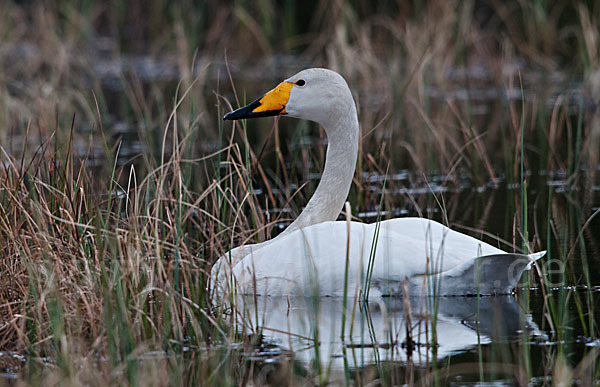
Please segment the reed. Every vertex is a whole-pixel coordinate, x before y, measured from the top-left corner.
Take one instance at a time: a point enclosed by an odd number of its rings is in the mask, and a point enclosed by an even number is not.
[[[598,267],[597,167],[600,157],[598,94],[600,57],[600,8],[593,3],[434,1],[409,3],[357,1],[241,2],[225,7],[218,1],[168,3],[153,0],[143,4],[63,0],[52,2],[0,3],[0,296],[0,373],[15,374],[21,384],[280,384],[327,383],[334,379],[327,359],[309,366],[284,357],[275,365],[251,359],[266,345],[256,311],[236,311],[231,304],[216,304],[208,286],[211,264],[235,246],[267,240],[294,218],[314,191],[325,154],[324,132],[314,124],[283,119],[223,124],[222,115],[302,67],[325,66],[343,72],[356,96],[361,126],[360,154],[345,216],[371,221],[403,215],[429,216],[512,251],[548,249],[547,261],[564,269],[542,264],[531,278],[532,294],[542,293],[543,306],[530,305],[550,344],[541,346],[525,337],[520,344],[481,345],[475,358],[434,359],[427,367],[381,360],[373,367],[344,370],[344,383],[365,384],[379,378],[390,383],[445,384],[458,374],[493,380],[499,374],[527,384],[536,375],[557,382],[598,380],[597,347],[585,346],[580,357],[571,355],[582,346],[577,340],[597,340],[595,277]],[[343,310],[342,326],[355,323],[356,310]],[[500,361],[506,368],[487,367],[489,361]],[[319,355],[319,331],[313,349]],[[435,307],[432,343],[435,352]],[[465,180],[473,192],[461,190]],[[527,299],[528,289],[516,296]]]

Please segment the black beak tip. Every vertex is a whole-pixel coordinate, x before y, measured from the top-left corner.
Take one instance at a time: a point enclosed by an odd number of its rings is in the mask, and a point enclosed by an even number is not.
[[[257,100],[246,106],[237,109],[226,114],[223,118],[223,120],[236,120],[255,117],[255,113],[252,111],[260,105],[259,99]]]
[[[253,111],[261,105],[260,98],[250,104],[230,112],[224,115],[223,120],[235,120],[252,118],[274,116],[279,115],[283,109],[277,110],[272,110],[256,112]]]

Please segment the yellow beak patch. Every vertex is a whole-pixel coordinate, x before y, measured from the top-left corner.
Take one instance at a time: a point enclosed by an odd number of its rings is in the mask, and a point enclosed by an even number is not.
[[[280,114],[286,114],[285,109],[286,105],[288,102],[291,90],[295,83],[287,82],[282,82],[277,86],[273,89],[265,94],[259,101],[260,105],[251,111],[254,113],[258,113],[272,111],[279,111]]]

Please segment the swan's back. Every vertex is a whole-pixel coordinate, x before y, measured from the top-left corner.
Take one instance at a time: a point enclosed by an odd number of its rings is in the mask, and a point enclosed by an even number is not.
[[[324,222],[301,229],[265,245],[258,245],[235,265],[233,272],[243,292],[273,295],[327,295],[338,296],[343,294],[346,256],[349,264],[348,286],[351,292],[363,286],[370,259],[374,264],[371,285],[379,292],[385,294],[396,293],[403,280],[425,274],[447,272],[484,255],[507,254],[501,250],[474,238],[454,231],[434,221],[420,218],[401,218],[381,222],[377,225],[351,222],[349,235],[347,222]]]

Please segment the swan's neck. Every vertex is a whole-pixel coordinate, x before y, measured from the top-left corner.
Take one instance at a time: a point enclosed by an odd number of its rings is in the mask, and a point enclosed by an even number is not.
[[[336,220],[342,209],[349,193],[355,169],[358,151],[359,127],[356,109],[352,100],[351,106],[338,117],[331,122],[323,125],[328,138],[328,144],[325,165],[319,184],[312,197],[305,208],[297,218],[280,236],[287,234],[294,230],[322,222]]]

